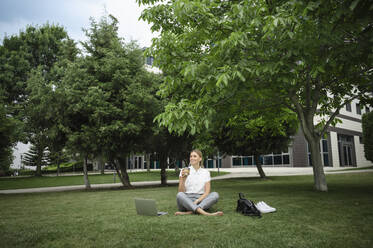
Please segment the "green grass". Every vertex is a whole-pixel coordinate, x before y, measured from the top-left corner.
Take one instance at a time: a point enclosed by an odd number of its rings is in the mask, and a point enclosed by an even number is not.
[[[160,247],[235,247],[264,247],[269,248],[294,247],[298,248],[307,247],[365,248],[373,246],[373,172],[327,175],[329,193],[315,192],[312,188],[313,176],[272,177],[267,180],[253,179],[233,179],[213,181],[212,189],[220,193],[220,200],[211,211],[224,210],[224,217],[188,216],[172,216],[176,209],[175,197],[177,190],[176,186],[122,190],[82,191],[51,193],[42,193],[14,195],[0,195],[0,233],[1,247]],[[279,210],[275,213],[265,214],[261,219],[242,216],[234,211],[239,192],[243,192],[247,198],[256,201],[264,201]],[[136,216],[133,197],[152,198],[156,200],[160,211],[169,211],[169,215],[158,217]]]
[[[14,177],[0,178],[0,190],[11,189],[29,188],[50,187],[59,186],[76,185],[80,185],[84,184],[83,175],[76,175],[74,176],[60,176],[58,177],[54,176],[32,177]],[[135,172],[129,173],[130,180],[131,182],[150,181],[160,181],[160,171],[152,171],[148,172],[144,171],[145,172]],[[92,184],[119,183],[120,181],[116,175],[114,182],[114,178],[113,174],[108,174],[102,175],[98,174],[89,175],[90,184]],[[176,175],[175,171],[167,171],[167,176],[168,180],[174,180],[178,179],[178,174]],[[218,176],[218,172],[210,172],[212,177]],[[224,175],[229,172],[220,172],[219,175]]]

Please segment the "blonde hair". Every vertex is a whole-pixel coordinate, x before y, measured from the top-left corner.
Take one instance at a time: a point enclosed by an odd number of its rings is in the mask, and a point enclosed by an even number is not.
[[[190,152],[190,153],[194,152],[199,156],[201,157],[201,161],[199,163],[200,168],[204,168],[203,163],[203,156],[201,151],[197,149],[195,149]]]

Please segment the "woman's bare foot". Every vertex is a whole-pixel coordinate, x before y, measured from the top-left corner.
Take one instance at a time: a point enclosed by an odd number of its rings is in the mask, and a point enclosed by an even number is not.
[[[175,212],[176,217],[178,215],[186,215],[193,214],[193,211],[189,211],[185,212]]]
[[[221,216],[224,214],[222,213],[224,212],[220,211],[214,213],[210,213],[205,211],[201,208],[197,208],[196,212],[202,215],[209,216]]]
[[[217,211],[219,212],[212,213],[211,216],[223,216],[223,212],[221,211]]]

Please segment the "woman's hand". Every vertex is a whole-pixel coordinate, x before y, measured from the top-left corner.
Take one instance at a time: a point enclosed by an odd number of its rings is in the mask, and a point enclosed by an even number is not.
[[[189,170],[185,168],[182,170],[182,177],[185,178],[189,175]]]

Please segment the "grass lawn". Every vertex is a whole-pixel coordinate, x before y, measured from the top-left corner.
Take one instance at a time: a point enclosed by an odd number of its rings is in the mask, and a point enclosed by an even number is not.
[[[211,211],[224,210],[224,217],[189,216],[173,216],[176,209],[175,196],[177,192],[177,186],[121,190],[84,191],[6,195],[0,195],[0,247],[149,247],[223,247],[263,247],[268,248],[293,247],[297,248],[306,247],[341,247],[362,248],[373,247],[373,172],[327,175],[329,193],[315,192],[312,188],[313,176],[272,177],[266,180],[254,179],[232,179],[213,181],[212,189],[220,193],[220,200]],[[265,214],[261,219],[243,216],[235,212],[236,203],[239,191],[255,202],[264,201],[279,210],[275,213]],[[169,215],[158,217],[136,216],[133,197],[152,198],[156,200],[160,211],[168,211]]]
[[[58,186],[75,185],[83,185],[84,183],[83,175],[76,175],[72,176],[60,176],[58,177],[54,176],[32,177],[14,177],[0,178],[0,190],[11,189],[29,188],[50,187]],[[149,181],[160,181],[160,171],[152,171],[148,172],[144,171],[145,172],[136,172],[128,173],[130,178],[130,182]],[[102,175],[98,174],[89,175],[90,184],[97,184],[114,183],[114,178],[113,174],[108,174]],[[178,179],[178,174],[176,175],[175,171],[169,170],[171,171],[167,171],[167,176],[168,180],[174,180]],[[228,172],[221,172],[218,174],[217,172],[211,171],[211,177],[228,174]],[[119,178],[116,176],[115,180],[116,184],[120,182]]]

